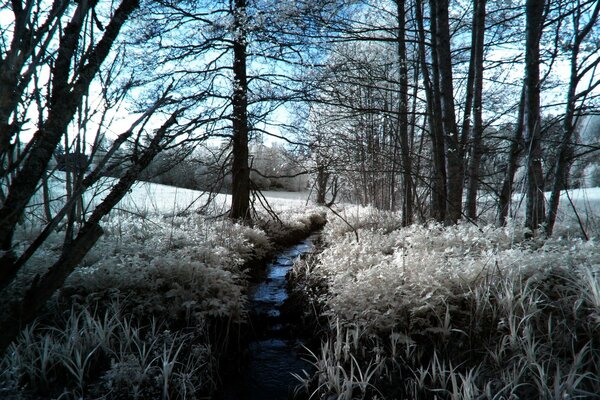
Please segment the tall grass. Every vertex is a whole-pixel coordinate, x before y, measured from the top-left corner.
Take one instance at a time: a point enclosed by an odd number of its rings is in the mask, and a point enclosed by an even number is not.
[[[174,333],[164,329],[155,319],[149,325],[139,325],[129,316],[123,316],[118,302],[112,302],[101,315],[87,308],[71,310],[62,325],[56,326],[35,323],[26,328],[16,343],[12,344],[0,365],[2,373],[0,379],[5,385],[4,392],[15,394],[23,390],[40,395],[64,398],[155,398],[159,399],[192,398],[199,393],[209,393],[215,388],[214,357],[207,342],[205,328],[199,327],[186,333]]]
[[[314,300],[330,321],[329,333],[318,350],[310,356],[317,372],[312,376],[297,376],[312,398],[363,399],[419,399],[600,398],[600,250],[597,243],[558,238],[536,243],[514,241],[520,232],[493,228],[477,229],[465,226],[394,229],[388,216],[381,230],[367,225],[359,230],[360,241],[356,242],[352,233],[327,232],[330,246],[320,256],[317,264],[295,266],[297,273],[309,274],[314,287],[327,287]]]

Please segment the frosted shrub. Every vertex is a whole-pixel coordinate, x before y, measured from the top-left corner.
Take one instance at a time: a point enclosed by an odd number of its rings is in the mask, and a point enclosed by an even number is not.
[[[320,352],[314,356],[317,374],[303,380],[316,393],[334,393],[341,398],[550,398],[595,397],[600,391],[600,344],[597,340],[600,329],[600,247],[595,239],[586,242],[579,239],[560,237],[537,241],[523,241],[523,231],[514,227],[502,228],[464,224],[449,227],[433,224],[394,229],[394,214],[363,211],[366,222],[357,217],[359,242],[348,226],[337,221],[326,228],[327,247],[307,272],[312,275],[312,281],[324,283],[328,289],[317,300],[331,322],[331,332]],[[369,377],[366,394],[355,384],[363,375],[359,371],[374,372]],[[344,332],[358,330],[358,344]],[[377,223],[378,214],[384,221]]]
[[[106,300],[118,295],[130,311],[143,318],[155,315],[189,323],[209,317],[217,317],[240,323],[243,317],[245,274],[240,267],[251,258],[264,256],[271,248],[264,232],[227,221],[216,221],[210,223],[199,217],[176,217],[169,220],[170,224],[151,223],[142,220],[108,221],[107,236],[87,257],[95,261],[88,267],[80,268],[71,275],[61,292],[63,297],[88,301]],[[117,232],[129,240],[115,240]]]
[[[207,324],[222,347],[226,339],[219,336],[220,328],[246,320],[244,288],[248,282],[244,265],[255,258],[262,258],[272,250],[272,245],[262,230],[245,226],[223,219],[208,219],[194,214],[180,216],[145,213],[142,219],[138,213],[117,212],[103,222],[105,234],[67,281],[38,323],[31,326],[1,361],[0,390],[47,393],[64,398],[96,397],[119,398],[193,398],[201,394],[210,394],[216,386],[215,374],[217,367],[207,333]],[[22,283],[41,271],[45,263],[44,257],[51,259],[60,248],[59,244],[55,247],[42,248],[15,282],[5,293],[16,299],[25,287]]]

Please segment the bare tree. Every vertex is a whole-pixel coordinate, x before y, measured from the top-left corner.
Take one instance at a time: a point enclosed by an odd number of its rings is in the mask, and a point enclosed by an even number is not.
[[[413,172],[412,163],[410,155],[409,126],[409,119],[408,67],[408,63],[406,47],[406,2],[403,0],[396,0],[397,12],[398,31],[397,35],[398,41],[399,88],[398,133],[400,142],[403,177],[402,182],[402,222],[405,227],[413,223],[413,201],[414,197],[413,190]]]
[[[247,53],[247,28],[246,0],[235,0],[233,7],[233,84],[232,109],[232,138],[233,144],[232,157],[232,203],[230,213],[232,219],[250,220],[250,171],[248,163],[248,142],[249,138],[248,115],[248,87],[246,67]]]
[[[544,16],[545,0],[526,0],[526,57],[525,61],[524,96],[524,132],[526,152],[527,183],[526,226],[532,233],[539,229],[544,220],[544,177],[542,167],[541,129],[540,98],[540,43],[544,22]]]
[[[14,258],[12,246],[13,235],[19,220],[29,200],[34,194],[54,151],[72,119],[84,95],[88,91],[92,81],[109,52],[124,23],[138,5],[138,0],[123,0],[115,11],[105,29],[102,38],[96,43],[92,43],[82,52],[87,55],[73,68],[86,16],[93,14],[94,4],[87,1],[79,2],[62,34],[56,54],[56,59],[50,67],[51,87],[48,99],[48,115],[34,135],[27,153],[10,183],[7,196],[0,209],[0,250],[4,251],[3,265],[9,266]],[[38,68],[41,60],[31,55],[39,56],[35,51],[45,51],[48,43],[42,42],[42,49],[16,49],[5,57],[1,62],[10,63],[20,55],[29,59],[29,64],[22,63],[15,67],[17,76],[25,68],[25,79],[29,70]],[[39,13],[33,11],[33,1],[28,1],[28,8],[23,8],[19,1],[14,3],[13,12],[18,26]],[[46,21],[42,26],[59,24],[60,17],[65,12],[61,1],[55,1]],[[22,93],[23,81],[15,78],[3,80],[2,94]],[[18,114],[19,104],[12,97],[4,112],[5,118]],[[0,122],[6,128],[2,135],[2,142],[9,143],[16,132],[8,130],[5,122]],[[17,35],[25,34],[18,29],[14,32],[13,41],[18,42],[27,40]],[[5,267],[2,271],[11,268]],[[9,111],[8,106],[13,106]]]
[[[565,14],[571,14],[572,26],[568,27],[573,29],[567,45],[570,55],[570,74],[566,102],[566,108],[562,124],[562,137],[559,149],[558,158],[555,169],[555,176],[544,224],[545,232],[548,236],[552,235],[553,230],[557,215],[561,190],[566,189],[570,168],[573,161],[574,152],[573,137],[579,118],[584,111],[584,103],[588,95],[599,85],[600,81],[595,79],[593,72],[600,63],[600,57],[590,55],[598,52],[598,44],[587,50],[587,55],[581,59],[582,46],[588,41],[589,37],[597,23],[600,10],[600,1],[578,1],[570,5],[570,9],[566,10]],[[587,87],[580,89],[580,84],[587,76],[589,80]]]
[[[471,149],[468,171],[469,183],[467,190],[465,209],[466,208],[466,216],[472,219],[477,219],[477,195],[478,191],[480,163],[482,156],[483,124],[482,113],[483,91],[484,57],[485,28],[486,6],[486,0],[474,0],[474,7],[472,29],[472,47],[470,67],[473,71],[473,105],[472,109],[473,115],[473,131]],[[464,126],[469,119],[465,116],[463,123],[463,133],[466,126]]]
[[[65,1],[56,0],[48,10],[41,1],[11,2],[14,20],[2,34],[11,36],[11,47],[3,50],[1,62],[4,77],[1,81],[3,98],[2,165],[1,186],[6,188],[7,194],[0,206],[0,291],[10,284],[19,272],[59,226],[63,225],[63,245],[55,259],[49,259],[47,272],[35,277],[23,297],[13,304],[7,315],[1,315],[3,329],[0,333],[0,353],[37,313],[79,263],[102,234],[101,221],[127,192],[140,173],[167,144],[174,142],[178,135],[193,130],[193,121],[179,126],[176,118],[184,113],[185,103],[177,104],[169,97],[172,86],[164,87],[158,95],[145,96],[145,104],[139,104],[137,120],[121,133],[103,155],[95,158],[95,167],[87,174],[87,162],[80,165],[78,161],[89,141],[93,141],[92,152],[97,151],[108,124],[106,117],[115,106],[107,92],[116,92],[117,102],[122,101],[132,86],[126,78],[121,86],[111,76],[122,55],[117,49],[117,39],[139,4],[137,0],[123,0],[111,3],[80,0],[74,7]],[[42,181],[47,176],[61,141],[65,143],[64,163],[79,166],[69,173],[68,196],[55,212],[46,210],[45,225],[33,241],[14,246],[14,235]],[[82,195],[96,185],[108,169],[114,157],[129,142],[130,152],[120,179],[110,189],[107,196],[88,213],[82,209]],[[92,121],[88,99],[99,90],[103,110],[98,120]],[[33,130],[33,137],[22,147],[21,141],[26,130]],[[92,126],[96,137],[84,136]],[[36,118],[25,118],[28,112],[37,113]],[[50,202],[49,194],[45,193],[45,201]],[[156,130],[149,127],[154,124],[160,125]],[[30,110],[31,98],[36,106]],[[42,83],[41,75],[48,78]]]

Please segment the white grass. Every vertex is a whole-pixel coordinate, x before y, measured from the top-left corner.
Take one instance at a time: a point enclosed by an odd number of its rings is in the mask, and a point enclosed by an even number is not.
[[[591,397],[600,392],[600,344],[600,261],[598,217],[600,208],[600,188],[569,192],[580,218],[575,215],[569,201],[563,199],[554,239],[525,241],[517,209],[507,228],[465,223],[449,227],[433,223],[401,229],[400,214],[346,205],[327,215],[330,222],[324,234],[327,247],[314,264],[295,265],[297,275],[309,275],[308,295],[330,320],[330,331],[320,350],[313,354],[316,376],[300,377],[315,398],[384,398],[391,393],[398,398],[544,398]],[[226,213],[231,197],[217,194],[213,207],[201,214],[194,211],[206,201],[207,193],[139,182],[102,224],[106,233],[70,279],[43,318],[26,329],[7,357],[1,360],[0,393],[13,393],[24,385],[41,394],[47,389],[64,398],[101,396],[108,391],[124,398],[194,398],[198,393],[207,394],[215,387],[216,352],[204,333],[211,321],[224,321],[225,329],[245,318],[244,293],[246,275],[241,266],[253,257],[264,255],[271,248],[263,230],[247,227],[214,216]],[[303,225],[314,210],[303,194],[266,192],[270,204],[287,224]],[[44,269],[61,248],[60,236],[55,234],[33,258],[11,288],[2,295],[17,296],[34,275]],[[36,204],[42,196],[37,197],[17,237],[22,247],[36,235],[43,212]],[[55,209],[63,202],[58,174],[52,187]],[[94,192],[105,193],[115,179],[106,179]],[[197,327],[199,334],[169,329],[183,326]],[[592,240],[582,241],[579,220]],[[92,206],[102,198],[88,193],[87,202]],[[260,199],[255,199],[254,206],[262,213]]]
[[[98,398],[109,394],[115,398],[196,398],[200,395],[210,395],[216,386],[219,354],[212,348],[227,345],[229,329],[245,320],[247,273],[242,267],[252,259],[264,257],[273,247],[259,227],[247,227],[219,217],[227,211],[231,196],[218,194],[211,208],[197,212],[209,194],[191,190],[139,182],[101,223],[105,233],[64,285],[40,320],[28,327],[0,363],[0,397],[11,396],[17,399],[22,387],[24,396],[39,394],[65,398]],[[33,277],[47,268],[62,249],[62,234],[56,231],[28,263],[11,286],[3,291],[0,311],[4,312],[21,296]],[[305,207],[305,200],[278,192],[278,198],[269,197],[269,205],[277,210],[282,221],[291,226],[306,224],[314,210]],[[18,248],[24,248],[39,232],[43,217],[42,194],[37,194],[17,234]],[[85,195],[87,212],[106,195],[115,179],[107,178]],[[57,173],[50,185],[53,212],[64,203],[64,177]],[[219,343],[211,343],[206,331],[210,325],[216,333]],[[253,205],[259,213],[266,213],[257,199]]]
[[[314,301],[329,318],[331,331],[319,352],[313,356],[317,372],[312,379],[303,379],[304,384],[312,388],[312,398],[334,396],[339,399],[370,398],[443,398],[462,399],[485,398],[596,398],[600,396],[600,344],[596,341],[600,330],[598,307],[600,300],[600,249],[597,225],[586,224],[591,241],[583,241],[579,226],[566,218],[560,218],[554,238],[525,241],[523,227],[513,219],[505,229],[488,225],[476,226],[465,222],[449,227],[433,224],[401,228],[400,215],[359,207],[347,207],[337,211],[347,222],[331,217],[325,233],[327,245],[316,264],[296,266],[296,273],[308,275],[308,281],[328,290]],[[574,203],[585,202],[590,212],[579,210],[580,216],[589,222],[600,209],[600,190],[594,189],[570,193]],[[562,202],[561,213],[567,215],[572,205]],[[366,386],[357,386],[364,376],[370,376]]]

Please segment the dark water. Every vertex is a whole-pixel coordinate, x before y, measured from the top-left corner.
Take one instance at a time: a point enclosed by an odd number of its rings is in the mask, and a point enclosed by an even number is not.
[[[305,353],[300,338],[295,337],[293,330],[281,315],[281,306],[288,297],[286,275],[296,258],[313,250],[316,233],[303,241],[282,251],[275,260],[268,264],[263,278],[248,291],[252,324],[249,333],[253,339],[248,345],[248,354],[239,355],[244,358],[240,373],[227,379],[224,383],[224,399],[229,400],[237,399],[244,400],[287,400],[293,398],[294,388],[300,383],[290,373],[296,373],[303,376],[302,370],[310,371],[311,365],[303,360]]]

